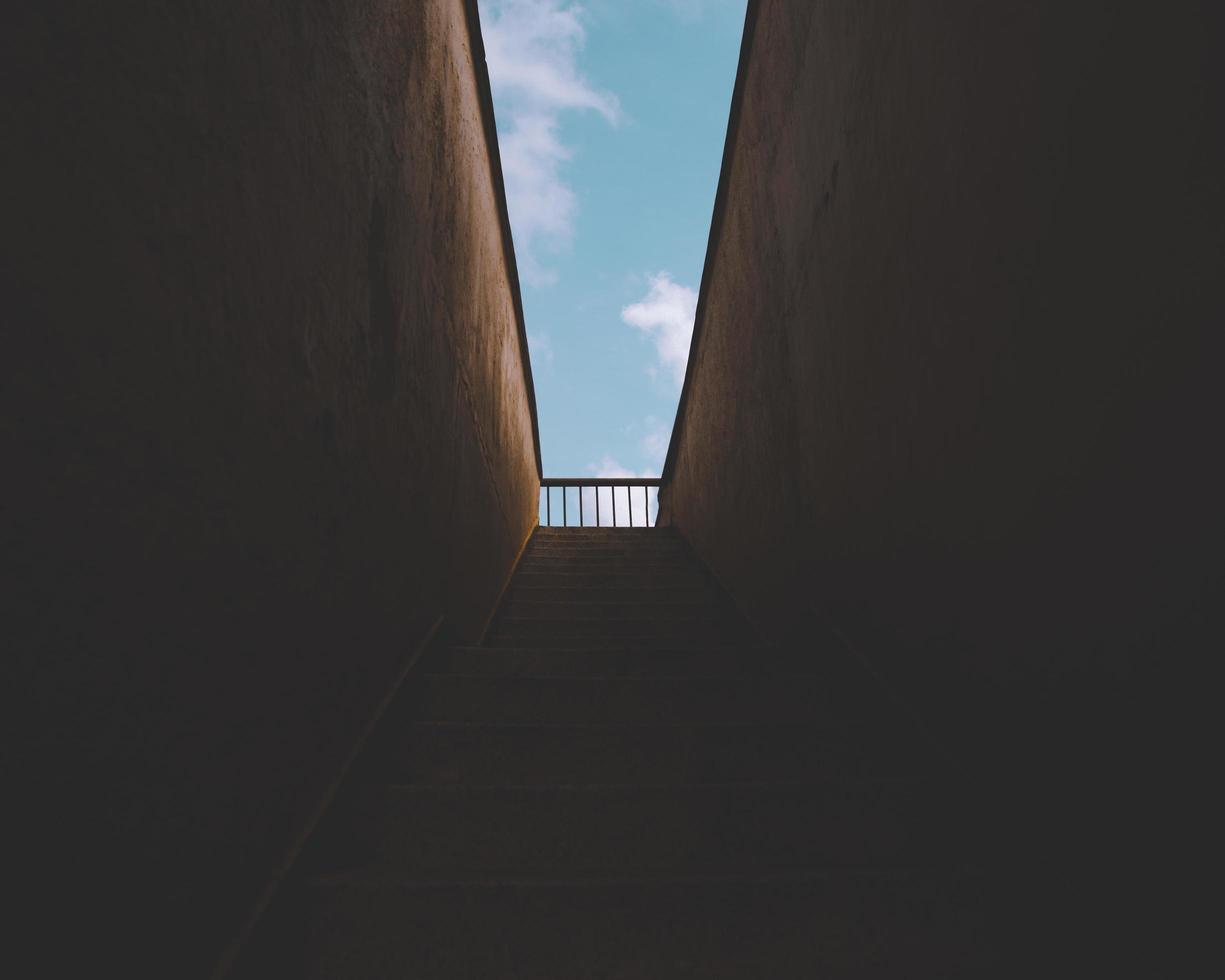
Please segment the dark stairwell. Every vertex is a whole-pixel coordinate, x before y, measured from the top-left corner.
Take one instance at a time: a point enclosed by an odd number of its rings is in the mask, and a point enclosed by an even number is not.
[[[1038,0],[751,0],[684,387],[660,488],[658,529],[537,530],[543,474],[522,306],[475,0],[248,0],[233,2],[46,0],[7,9],[0,37],[3,113],[0,397],[6,777],[11,917],[5,975],[221,978],[234,966],[248,976],[423,977],[1191,976],[1194,940],[1212,934],[1192,873],[1205,865],[1216,687],[1200,678],[1220,655],[1223,192],[1221,4]]]
[[[283,889],[235,975],[243,977],[522,977],[526,978],[645,977],[980,976],[992,966],[976,815],[938,750],[835,637],[815,622],[802,650],[765,651],[673,529],[539,528],[531,538],[484,645],[439,644],[388,710],[288,886]]]

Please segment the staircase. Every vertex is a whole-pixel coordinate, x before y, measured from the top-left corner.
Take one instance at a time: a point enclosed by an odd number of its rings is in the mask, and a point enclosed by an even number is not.
[[[982,886],[972,862],[973,823],[923,737],[832,638],[814,634],[799,650],[761,648],[674,530],[539,528],[533,536],[484,646],[438,650],[390,709],[292,879],[278,897],[235,972],[241,977],[626,979],[988,976]]]

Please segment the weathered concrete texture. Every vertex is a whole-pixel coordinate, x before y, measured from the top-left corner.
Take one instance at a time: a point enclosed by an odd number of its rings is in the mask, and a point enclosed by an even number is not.
[[[757,623],[793,643],[823,609],[958,755],[1003,778],[1048,780],[1029,804],[1083,855],[1109,852],[1136,824],[1108,821],[1093,828],[1076,803],[1154,751],[1128,697],[1143,691],[1146,713],[1160,709],[1144,682],[1158,661],[1209,649],[1200,634],[1219,557],[1219,359],[1211,356],[1222,318],[1221,80],[1214,64],[1219,15],[1204,5],[1025,2],[920,4],[890,0],[761,0],[712,256],[708,263],[687,395],[678,423],[663,507]],[[1019,834],[1019,846],[1052,838]],[[1052,789],[1066,776],[1073,796]]]
[[[6,525],[5,648],[20,667],[20,750],[33,790],[5,794],[25,819],[31,857],[58,921],[61,939],[43,952],[82,952],[127,975],[192,977],[206,973],[373,708],[432,623],[443,613],[459,635],[475,636],[537,514],[538,476],[528,389],[463,0],[270,0],[102,5],[62,0],[27,7],[4,31],[5,112],[3,413]]]

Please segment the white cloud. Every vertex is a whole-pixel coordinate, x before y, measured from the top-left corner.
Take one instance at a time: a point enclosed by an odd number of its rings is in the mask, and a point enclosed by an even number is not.
[[[599,526],[614,526],[614,512],[616,525],[642,527],[655,522],[658,510],[658,489],[654,487],[644,488],[605,487],[606,488],[583,488],[583,511],[586,518],[594,525],[598,492]],[[647,472],[637,473],[623,466],[609,454],[605,454],[600,461],[589,465],[588,470],[594,476],[612,478],[632,478],[659,475]]]
[[[609,454],[605,454],[599,463],[590,464],[587,469],[595,476],[609,478],[629,478],[647,474],[638,474],[623,466],[613,457]]]
[[[565,491],[567,505],[564,512],[569,523],[577,526],[580,519],[580,493],[582,521],[588,526],[597,525],[597,501],[599,526],[611,527],[616,526],[644,527],[655,522],[658,514],[658,487],[635,486],[627,487],[570,488]],[[598,462],[590,463],[586,469],[590,476],[621,479],[656,478],[660,475],[671,431],[654,416],[646,416],[645,431],[640,444],[647,466],[640,472],[625,466],[609,453],[605,453]],[[552,491],[551,509],[547,510],[542,506],[541,522],[546,521],[546,514],[557,526],[562,523],[563,508],[559,491]],[[623,431],[627,434],[640,426],[634,422]]]
[[[528,332],[529,354],[534,368],[538,369],[542,365],[552,369],[554,362],[554,352],[547,334]]]
[[[645,458],[655,466],[657,473],[661,471],[667,453],[671,433],[670,429],[654,416],[648,416],[646,420],[647,430],[641,441],[640,446]]]
[[[518,262],[525,279],[532,285],[544,285],[556,280],[556,273],[542,263],[540,251],[555,251],[571,241],[577,205],[576,195],[563,178],[562,167],[573,153],[558,136],[561,114],[567,111],[597,111],[613,125],[620,120],[620,107],[615,95],[594,89],[578,70],[578,56],[585,40],[582,7],[566,0],[480,0],[482,28],[490,77],[501,119],[510,121],[499,134],[499,147]]]
[[[621,317],[624,322],[652,336],[655,344],[659,365],[669,373],[679,388],[684,379],[698,297],[695,290],[674,282],[667,271],[649,277],[650,289],[641,301],[621,308]]]

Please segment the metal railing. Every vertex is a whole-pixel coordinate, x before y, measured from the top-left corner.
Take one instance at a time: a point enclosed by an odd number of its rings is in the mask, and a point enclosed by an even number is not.
[[[541,510],[541,526],[565,526],[654,527],[653,517],[658,511],[658,489],[662,483],[661,478],[545,478],[540,481],[544,499]],[[554,489],[560,489],[560,523],[554,523]],[[571,507],[570,490],[576,490],[576,507]],[[573,511],[577,509],[577,524],[572,522]]]

